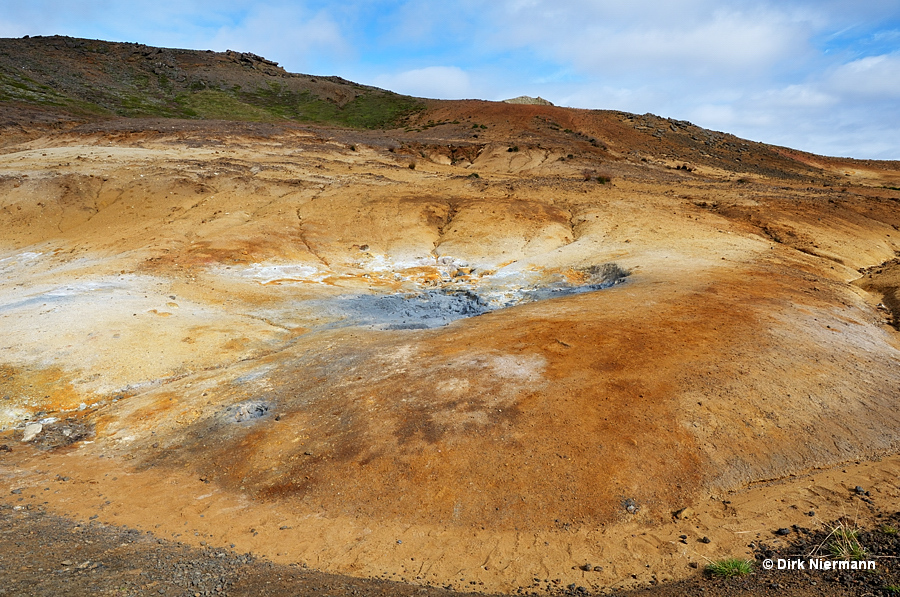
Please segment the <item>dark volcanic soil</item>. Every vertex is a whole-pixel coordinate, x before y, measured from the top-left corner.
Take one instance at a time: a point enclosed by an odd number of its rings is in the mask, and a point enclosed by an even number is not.
[[[112,595],[119,596],[146,595],[188,596],[228,595],[233,596],[310,596],[331,595],[335,597],[363,595],[430,596],[460,595],[445,589],[411,585],[376,579],[360,579],[315,572],[296,566],[276,565],[248,554],[210,547],[199,549],[157,538],[134,529],[104,525],[92,521],[84,524],[49,514],[41,507],[0,505],[0,541],[4,546],[0,560],[0,596]]]

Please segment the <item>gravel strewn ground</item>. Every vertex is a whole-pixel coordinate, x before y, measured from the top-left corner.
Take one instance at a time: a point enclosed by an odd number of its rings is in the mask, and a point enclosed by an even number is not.
[[[92,523],[82,524],[44,512],[39,506],[1,504],[0,510],[0,596],[114,595],[123,597],[145,595],[186,596],[345,596],[388,595],[426,597],[458,594],[443,589],[332,575],[292,566],[276,565],[253,556],[215,548],[199,549],[157,538],[138,530]]]

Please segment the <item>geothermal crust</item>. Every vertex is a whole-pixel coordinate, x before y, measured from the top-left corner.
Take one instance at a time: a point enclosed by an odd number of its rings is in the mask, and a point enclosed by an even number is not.
[[[862,483],[896,501],[900,345],[895,327],[900,171],[895,164],[830,159],[761,146],[726,168],[726,150],[705,159],[676,133],[653,137],[638,117],[537,106],[457,102],[434,105],[417,119],[447,124],[426,129],[373,132],[281,125],[114,120],[57,130],[29,128],[0,153],[0,430],[11,451],[0,454],[3,486],[42,488],[61,475],[69,479],[43,494],[47,508],[70,517],[127,525],[180,541],[221,546],[336,573],[513,592],[539,576],[595,588],[631,586],[687,576],[692,562],[747,553],[752,532],[810,522],[805,511],[836,517],[846,513],[851,487]],[[712,541],[678,543],[684,533]]]

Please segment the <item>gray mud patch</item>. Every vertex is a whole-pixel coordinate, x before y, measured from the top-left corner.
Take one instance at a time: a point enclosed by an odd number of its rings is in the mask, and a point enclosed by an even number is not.
[[[615,264],[605,264],[582,269],[584,284],[573,284],[560,274],[542,286],[519,287],[510,292],[502,292],[504,298],[500,301],[487,299],[487,295],[496,294],[490,287],[428,290],[422,292],[385,295],[356,295],[339,299],[338,307],[342,312],[344,324],[370,326],[384,330],[411,330],[441,327],[459,319],[474,317],[492,311],[525,303],[602,290],[624,282],[629,273]]]
[[[226,408],[224,414],[225,418],[228,422],[239,423],[243,423],[261,418],[267,415],[270,409],[270,404],[266,402],[258,400],[254,400],[233,405]]]
[[[376,296],[363,295],[343,299],[341,305],[349,320],[360,325],[371,325],[385,330],[426,329],[444,326],[455,320],[480,315],[490,310],[485,302],[474,292],[466,290],[436,290],[419,293],[400,294]]]
[[[525,289],[521,291],[522,298],[513,304],[537,301],[602,290],[624,282],[629,273],[613,263],[594,266],[583,270],[586,276],[586,284],[572,285],[563,279],[559,279],[544,286],[531,289]]]

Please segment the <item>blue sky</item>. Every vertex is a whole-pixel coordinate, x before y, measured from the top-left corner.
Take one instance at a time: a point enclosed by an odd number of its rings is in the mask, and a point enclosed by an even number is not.
[[[900,0],[781,0],[776,2],[729,0],[496,0],[492,1],[276,0],[251,2],[243,0],[64,0],[0,0],[0,37],[57,34],[182,48],[250,51],[276,61],[290,71],[338,76],[422,97],[499,100],[520,95],[538,95],[565,107],[614,109],[672,117],[748,138],[828,155],[900,160]]]

